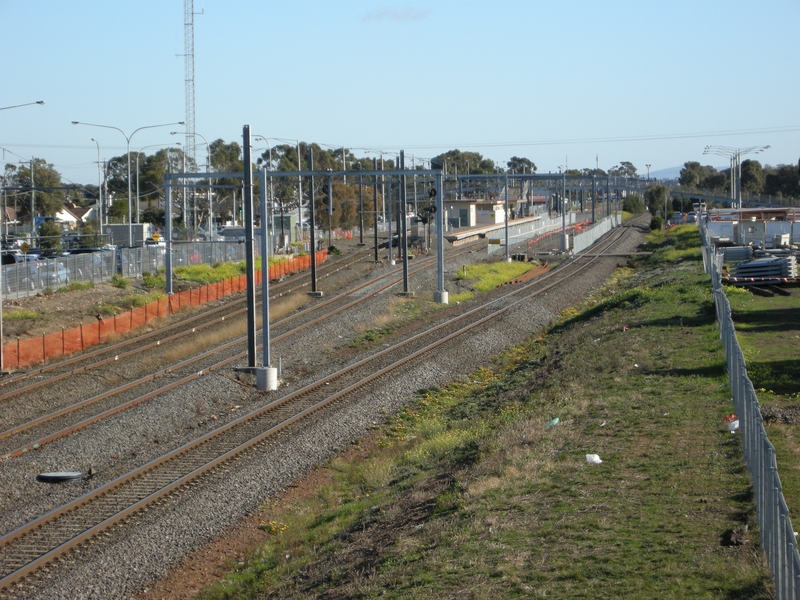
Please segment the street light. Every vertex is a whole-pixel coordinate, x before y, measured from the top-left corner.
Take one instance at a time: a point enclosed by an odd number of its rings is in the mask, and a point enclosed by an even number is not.
[[[704,149],[703,155],[712,154],[729,157],[730,161],[731,175],[731,196],[733,208],[742,209],[741,184],[742,173],[741,170],[741,156],[748,154],[758,154],[772,147],[770,145],[762,146],[755,146],[747,148],[734,148],[723,146],[707,145]]]
[[[122,129],[112,126],[87,123],[76,121],[72,121],[73,125],[81,125],[113,129],[118,131],[126,138],[127,146],[127,168],[128,202],[128,227],[129,231],[128,240],[128,245],[133,247],[134,243],[132,221],[132,197],[131,174],[130,143],[133,136],[139,131],[145,129],[161,127],[173,125],[185,125],[184,121],[156,125],[144,126],[136,129],[128,136]],[[137,222],[139,221],[138,208],[137,206]]]
[[[16,105],[4,107],[0,107],[0,110],[5,110],[10,109],[27,106],[34,105],[44,105],[46,101],[42,100],[39,100],[41,101],[38,101]]]

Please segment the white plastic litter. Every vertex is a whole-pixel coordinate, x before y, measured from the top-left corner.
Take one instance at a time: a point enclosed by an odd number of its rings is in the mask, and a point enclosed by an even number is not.
[[[555,418],[554,418],[546,425],[546,429],[548,429],[558,424],[559,422],[559,418],[557,417]]]
[[[599,456],[600,455],[594,454],[586,454],[586,459],[589,464],[598,464],[602,463],[602,461]]]
[[[739,427],[739,421],[738,419],[728,423],[728,430],[733,434]]]

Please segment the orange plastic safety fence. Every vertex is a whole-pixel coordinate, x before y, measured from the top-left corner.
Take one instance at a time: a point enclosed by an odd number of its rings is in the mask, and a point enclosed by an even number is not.
[[[247,275],[240,275],[235,277],[159,299],[144,306],[135,308],[109,318],[99,318],[96,322],[84,324],[75,328],[43,335],[37,338],[21,339],[3,346],[4,369],[17,369],[47,360],[48,358],[75,353],[89,347],[106,342],[113,335],[126,333],[142,326],[151,320],[177,312],[186,306],[203,304],[246,289],[247,285]],[[286,260],[270,266],[267,272],[270,280],[311,267],[311,255]],[[316,263],[324,262],[328,256],[327,251],[317,251],[316,256]],[[260,285],[262,272],[258,271],[256,275],[256,283]]]

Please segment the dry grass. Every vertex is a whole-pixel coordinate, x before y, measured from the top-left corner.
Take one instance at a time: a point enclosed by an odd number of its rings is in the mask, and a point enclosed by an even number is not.
[[[154,354],[146,360],[143,370],[147,372],[153,369],[158,369],[164,364],[181,361],[202,352],[247,334],[247,321],[246,316],[240,316],[227,319],[211,328],[203,330],[189,337],[169,345],[160,348],[160,352]],[[307,296],[300,294],[293,294],[270,304],[270,321],[274,322],[284,318],[303,306],[308,302]],[[261,327],[260,311],[257,315],[257,327]]]

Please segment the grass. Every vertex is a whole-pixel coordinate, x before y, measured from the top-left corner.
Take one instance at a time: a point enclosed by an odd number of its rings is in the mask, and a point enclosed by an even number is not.
[[[272,597],[433,598],[463,595],[472,598],[547,597],[572,598],[771,598],[774,594],[760,548],[752,495],[739,440],[719,426],[731,409],[724,355],[710,306],[710,282],[689,252],[685,261],[668,254],[619,271],[607,286],[564,315],[551,329],[497,357],[493,368],[479,370],[446,387],[419,391],[404,409],[323,469],[330,482],[308,496],[268,502],[262,529],[270,535],[243,565],[235,565],[222,581],[199,594],[206,599]],[[657,234],[652,243],[680,251],[682,232],[673,229],[674,240]],[[746,545],[730,545],[731,531],[748,524]],[[598,453],[603,464],[588,465],[584,455]]]
[[[769,439],[775,447],[783,493],[790,510],[795,516],[800,510],[800,473],[796,467],[800,458],[800,417],[791,417],[800,402],[800,294],[795,286],[792,296],[761,297],[744,288],[726,287],[726,294],[730,302],[738,340],[746,359],[748,373],[761,404],[787,413],[787,422],[769,421],[765,423]]]
[[[393,297],[386,305],[386,310],[384,314],[377,317],[363,327],[363,331],[350,340],[347,345],[352,348],[371,346],[381,343],[404,325],[415,320],[426,310],[421,301],[409,298],[403,298]]]
[[[14,309],[12,310],[7,310],[3,312],[3,321],[8,321],[10,322],[15,321],[36,320],[42,317],[39,313],[25,309]]]
[[[176,278],[183,281],[201,284],[214,283],[240,275],[246,271],[246,261],[239,262],[218,262],[211,265],[204,264],[181,266],[174,267],[174,274]],[[142,273],[143,285],[148,288],[166,288],[165,270],[162,266],[157,273]],[[284,261],[290,258],[285,256],[271,256],[268,264],[273,265]],[[256,271],[261,270],[261,257],[255,257],[254,266]]]
[[[137,294],[126,296],[118,302],[118,305],[124,309],[140,307],[166,296],[165,292],[157,291],[143,294]]]
[[[532,268],[531,264],[519,262],[510,262],[499,261],[470,265],[464,265],[455,276],[456,280],[471,282],[471,290],[478,293],[484,293],[490,291],[528,271]]]
[[[72,281],[64,287],[58,291],[73,291],[90,290],[95,288],[95,283],[92,281]]]

